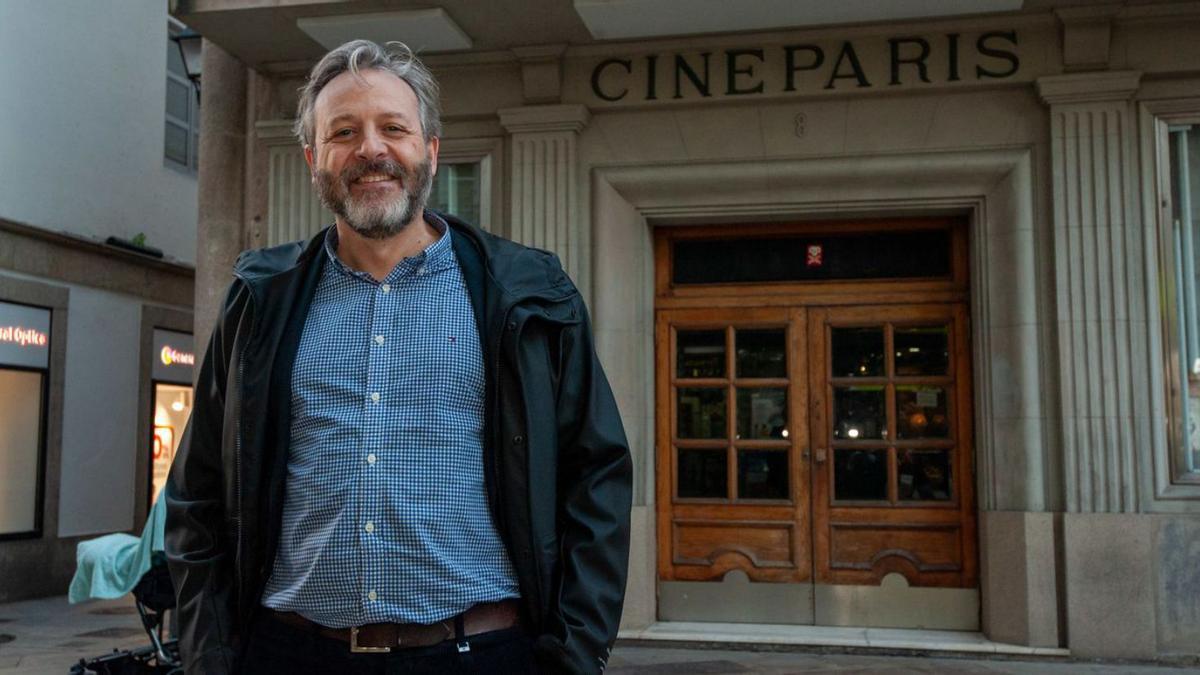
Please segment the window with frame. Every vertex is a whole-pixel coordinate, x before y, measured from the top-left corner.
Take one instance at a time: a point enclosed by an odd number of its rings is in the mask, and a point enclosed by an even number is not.
[[[1165,270],[1169,270],[1164,279],[1164,338],[1167,361],[1168,404],[1170,412],[1170,471],[1173,483],[1200,484],[1200,228],[1200,122],[1181,123],[1173,122],[1160,124],[1161,229],[1160,240]]]
[[[171,22],[166,43],[166,88],[164,150],[164,158],[167,163],[190,172],[198,171],[199,131],[199,98],[196,86],[188,77],[179,44],[171,38],[186,29],[181,23]]]
[[[50,309],[4,302],[0,302],[0,539],[35,537],[40,536],[42,524],[42,494],[50,340]]]
[[[483,226],[481,219],[483,209],[484,175],[483,161],[440,163],[435,177],[428,202],[429,208],[454,215],[472,224]]]

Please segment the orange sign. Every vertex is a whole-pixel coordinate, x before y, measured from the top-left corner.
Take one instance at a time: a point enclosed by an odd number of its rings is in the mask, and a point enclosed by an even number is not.
[[[193,353],[177,351],[168,345],[165,345],[160,352],[160,359],[164,365],[180,364],[190,366],[194,365],[195,358]]]

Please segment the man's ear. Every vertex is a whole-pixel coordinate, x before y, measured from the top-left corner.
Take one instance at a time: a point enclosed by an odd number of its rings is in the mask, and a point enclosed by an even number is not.
[[[438,153],[440,146],[440,137],[433,137],[428,142],[428,149],[427,147],[431,165],[431,176],[436,176],[438,165]]]
[[[310,175],[315,182],[315,170],[314,166],[315,156],[315,152],[312,145],[306,144],[303,149],[305,159],[310,171]]]

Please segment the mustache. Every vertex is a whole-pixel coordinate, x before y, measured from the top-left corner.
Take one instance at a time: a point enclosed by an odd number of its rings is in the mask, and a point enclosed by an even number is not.
[[[341,181],[347,185],[365,176],[372,175],[384,175],[404,181],[409,177],[409,173],[400,163],[390,159],[380,159],[362,162],[346,167],[340,174]]]

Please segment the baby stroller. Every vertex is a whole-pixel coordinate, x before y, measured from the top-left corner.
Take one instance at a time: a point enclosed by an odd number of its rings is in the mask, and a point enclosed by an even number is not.
[[[119,598],[132,591],[136,608],[151,644],[136,649],[116,650],[109,654],[90,659],[83,659],[71,669],[71,675],[130,675],[183,673],[176,639],[167,637],[167,611],[176,608],[175,594],[163,551],[165,510],[161,493],[154,504],[140,538],[121,533],[113,534],[82,542],[77,546],[77,569],[70,586],[69,599],[72,604],[89,600]]]

